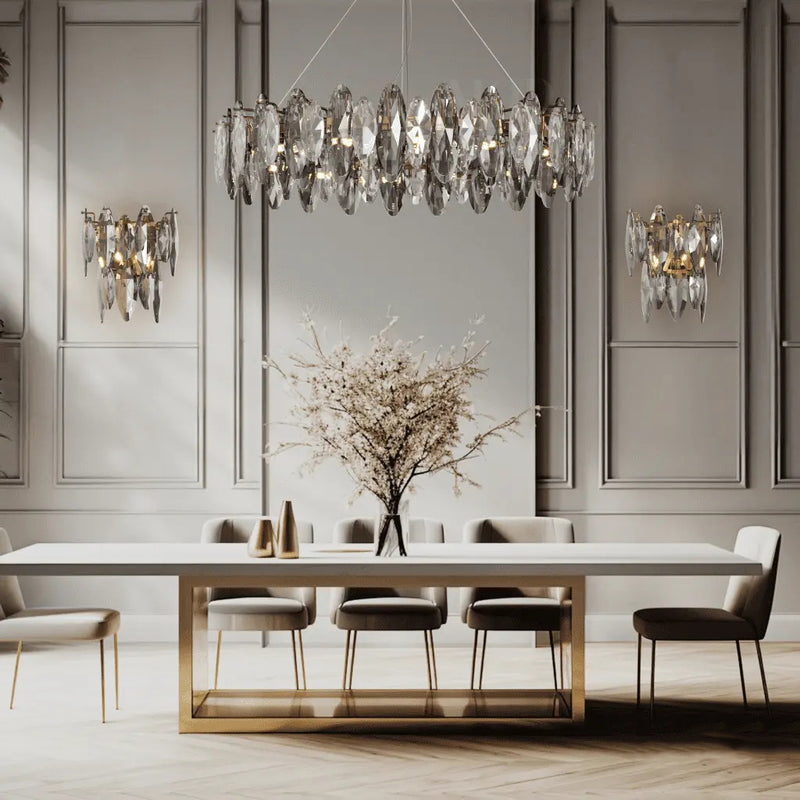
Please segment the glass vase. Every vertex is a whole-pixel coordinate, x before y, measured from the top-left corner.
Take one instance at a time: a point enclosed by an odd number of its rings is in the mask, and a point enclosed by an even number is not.
[[[381,557],[388,557],[407,556],[404,537],[403,523],[399,514],[388,514],[384,513],[379,516],[375,531],[375,555]]]

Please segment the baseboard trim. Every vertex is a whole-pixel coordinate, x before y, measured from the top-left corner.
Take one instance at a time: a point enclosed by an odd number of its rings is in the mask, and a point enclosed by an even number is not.
[[[177,642],[177,615],[170,614],[148,615],[123,613],[120,640],[124,642]],[[617,614],[588,614],[586,620],[586,638],[588,642],[635,641],[630,612]],[[304,641],[308,646],[342,647],[344,633],[333,626],[327,616],[319,617],[315,624],[304,633]],[[766,641],[800,642],[800,614],[772,614]],[[438,646],[472,646],[473,632],[460,622],[459,614],[450,614],[448,624],[435,633]],[[363,646],[386,647],[407,645],[417,643],[420,637],[418,633],[411,632],[393,633],[376,633],[363,637]],[[532,646],[533,634],[522,632],[497,632],[491,634],[493,642],[502,646]],[[259,639],[259,633],[230,632],[225,634],[226,641],[250,641]],[[273,644],[278,645],[289,644],[288,638],[276,633],[273,637]]]

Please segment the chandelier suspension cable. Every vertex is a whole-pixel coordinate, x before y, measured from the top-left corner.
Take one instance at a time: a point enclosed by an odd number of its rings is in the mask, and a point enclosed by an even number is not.
[[[305,73],[310,67],[336,31],[344,21],[359,0],[352,0],[351,4],[325,38],[319,47],[289,87],[284,95],[277,106],[282,106],[286,99]]]
[[[413,4],[412,0],[401,0],[402,14],[401,37],[401,62],[400,67],[394,78],[394,83],[400,80],[401,91],[405,94],[408,92],[409,80],[409,65],[408,58],[411,47],[411,43],[413,34]]]
[[[521,96],[525,94],[493,51],[466,14],[456,0],[450,0],[459,12],[480,41],[498,65],[514,87]]]

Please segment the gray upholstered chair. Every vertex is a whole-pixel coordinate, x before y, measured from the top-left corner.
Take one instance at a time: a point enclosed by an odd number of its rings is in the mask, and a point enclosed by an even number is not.
[[[316,620],[316,589],[285,587],[276,589],[258,587],[240,589],[214,588],[209,591],[208,620],[209,630],[218,630],[215,666],[214,689],[218,684],[222,631],[291,631],[296,689],[300,690],[300,675],[298,669],[296,633],[299,644],[303,689],[307,688],[302,631]],[[202,543],[246,543],[257,520],[266,518],[253,516],[249,517],[217,518],[207,521],[203,527],[201,537]],[[313,525],[308,522],[297,521],[299,543],[313,543]],[[271,518],[277,531],[277,519]]]
[[[15,576],[0,576],[0,641],[17,641],[17,648],[9,708],[13,709],[16,685],[23,641],[43,641],[52,642],[75,641],[99,641],[100,652],[101,704],[101,719],[105,723],[105,684],[104,639],[113,635],[115,694],[115,708],[119,709],[118,652],[117,634],[120,626],[120,614],[116,610],[100,608],[26,608],[18,581]],[[0,528],[0,556],[12,550],[9,538],[5,529]]]
[[[475,631],[471,667],[470,688],[474,690],[477,649],[479,632],[483,632],[478,688],[482,688],[487,636],[487,631],[547,631],[549,635],[555,690],[558,690],[553,632],[560,629],[561,602],[570,598],[570,591],[564,587],[514,588],[489,588],[479,587],[462,590],[462,620]],[[469,520],[464,526],[463,541],[467,543],[574,543],[573,523],[566,519],[542,517],[497,517],[497,518]]]
[[[447,621],[447,601],[446,588],[358,588],[351,587],[334,590],[331,601],[331,620],[338,628],[347,631],[342,689],[352,688],[353,674],[358,631],[422,631],[424,635],[429,689],[438,688],[433,632],[441,627]],[[359,518],[342,520],[335,525],[334,538],[335,543],[374,543],[375,519]],[[442,522],[426,519],[409,519],[406,541],[410,543],[441,543],[445,540]]]
[[[747,700],[740,644],[741,640],[754,640],[757,653],[766,707],[770,713],[769,697],[760,644],[765,635],[770,618],[775,586],[780,547],[780,532],[760,525],[741,528],[737,535],[734,552],[761,563],[763,568],[761,576],[731,576],[722,608],[701,608],[685,607],[640,609],[633,614],[633,625],[638,634],[637,665],[637,709],[641,701],[641,653],[643,636],[651,641],[650,719],[652,723],[654,708],[656,641],[735,641],[737,653],[743,701],[747,706]]]

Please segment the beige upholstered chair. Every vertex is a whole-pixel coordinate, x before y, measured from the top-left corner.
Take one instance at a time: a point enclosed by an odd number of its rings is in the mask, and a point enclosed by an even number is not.
[[[570,598],[569,590],[561,587],[519,588],[485,588],[481,587],[462,590],[462,620],[475,631],[473,645],[470,688],[474,690],[478,634],[483,632],[478,688],[482,688],[487,636],[487,631],[549,631],[554,684],[558,690],[553,632],[560,629],[561,602]],[[574,543],[573,523],[566,519],[542,517],[498,517],[489,519],[470,520],[464,525],[463,542],[468,543]]]
[[[278,589],[262,588],[227,589],[215,588],[210,590],[208,612],[209,630],[218,630],[215,666],[214,689],[218,684],[222,631],[291,631],[296,689],[300,690],[300,675],[298,669],[296,631],[299,644],[303,689],[307,688],[302,634],[302,630],[313,624],[316,618],[316,590],[312,588],[283,588]],[[247,517],[219,518],[207,521],[203,527],[201,537],[202,543],[246,543],[257,520],[263,517]],[[299,543],[313,543],[313,528],[312,523],[297,521]],[[273,524],[277,531],[277,519],[272,519]]]
[[[105,723],[105,685],[104,640],[113,635],[115,686],[115,708],[119,709],[118,652],[117,634],[120,626],[120,614],[117,610],[98,608],[26,608],[17,578],[13,576],[0,576],[0,641],[17,641],[17,648],[9,708],[13,708],[18,671],[23,641],[99,641],[100,652],[101,702],[101,718]],[[5,529],[0,528],[0,556],[12,551],[9,538]]]
[[[764,638],[770,618],[775,586],[780,547],[780,533],[775,529],[759,526],[741,528],[737,536],[734,551],[748,558],[761,562],[763,569],[761,576],[733,576],[730,580],[722,608],[648,608],[637,610],[633,616],[633,625],[638,634],[637,669],[637,709],[641,700],[641,650],[643,637],[651,640],[650,718],[652,723],[654,708],[656,641],[735,641],[744,705],[747,700],[742,662],[740,640],[754,640],[757,653],[766,707],[770,713],[769,695],[759,641]]]
[[[433,632],[441,627],[447,621],[447,597],[445,588],[350,588],[334,589],[331,604],[331,621],[340,629],[347,631],[342,689],[352,688],[356,644],[359,631],[423,631],[425,643],[429,689],[438,688]],[[376,520],[366,518],[342,520],[335,525],[334,538],[335,543],[373,543]],[[406,541],[412,543],[441,543],[445,540],[442,522],[425,519],[413,519],[409,521]]]

